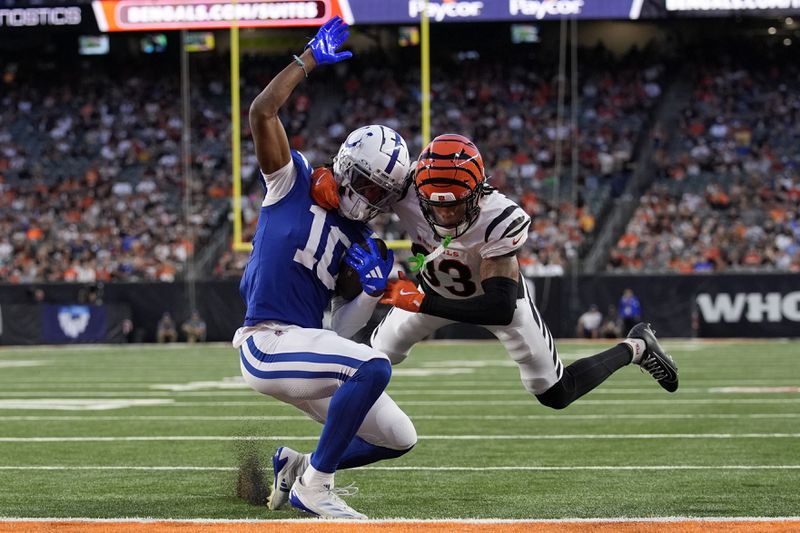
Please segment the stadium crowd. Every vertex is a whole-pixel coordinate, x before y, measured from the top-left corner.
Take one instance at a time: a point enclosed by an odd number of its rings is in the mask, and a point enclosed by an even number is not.
[[[624,187],[635,145],[649,113],[661,93],[660,79],[664,67],[635,53],[619,61],[601,47],[581,51],[580,110],[577,132],[572,131],[568,121],[559,125],[557,118],[558,91],[555,65],[536,60],[536,69],[515,61],[466,55],[443,61],[432,81],[432,132],[458,132],[472,138],[484,156],[490,183],[515,200],[533,217],[529,239],[519,260],[526,275],[562,275],[569,261],[577,257],[579,245],[595,230],[595,219],[604,202]],[[338,150],[341,140],[352,130],[367,123],[382,123],[399,131],[407,139],[413,157],[423,144],[418,121],[420,110],[418,72],[378,66],[387,62],[373,58],[356,59],[342,70],[340,100],[331,105],[322,129],[327,135],[311,136],[305,130],[293,137],[293,147],[301,149],[313,164],[324,164]],[[224,253],[215,269],[216,276],[238,277],[247,260],[242,253]],[[373,222],[377,232],[388,240],[405,238],[396,220],[384,215]],[[246,225],[253,228],[261,201],[260,190],[248,196],[244,216]],[[579,179],[575,193],[569,180],[574,132],[578,142]],[[557,142],[561,141],[562,167],[559,181],[555,169]],[[564,115],[569,120],[569,100]]]
[[[432,80],[432,132],[456,131],[471,137],[483,152],[491,184],[520,203],[533,218],[528,242],[519,259],[526,275],[562,275],[594,228],[605,202],[624,188],[639,138],[654,137],[659,143],[654,162],[660,179],[645,196],[610,257],[609,270],[690,272],[756,268],[797,271],[800,267],[798,205],[800,190],[797,155],[799,93],[797,68],[778,56],[765,63],[748,62],[749,56],[685,66],[695,81],[682,110],[680,130],[668,136],[657,126],[646,132],[652,109],[661,96],[663,67],[648,55],[635,51],[620,60],[601,47],[580,50],[580,102],[577,131],[557,122],[558,78],[553,59],[527,58],[526,63],[468,54],[439,59]],[[201,58],[192,63],[192,138],[190,212],[185,214],[186,186],[181,165],[182,124],[177,73],[145,63],[104,70],[61,69],[45,82],[41,71],[4,68],[0,134],[0,278],[9,282],[173,280],[180,277],[190,254],[202,248],[228,218],[231,192],[227,82],[219,61]],[[316,165],[327,163],[348,131],[364,123],[381,122],[402,132],[414,155],[421,145],[418,72],[364,55],[336,70],[325,94],[298,91],[286,107],[285,121],[291,142]],[[284,58],[246,58],[242,67],[242,102],[250,102]],[[245,241],[249,238],[258,215],[262,192],[251,177],[244,193]],[[248,254],[222,250],[212,273],[214,277],[239,277]],[[242,121],[243,176],[246,180],[257,172],[246,119]],[[376,230],[387,239],[403,239],[397,221],[385,216],[376,222]],[[577,153],[578,183],[570,183],[572,156]],[[570,117],[570,96],[567,90],[563,117]],[[560,180],[555,166],[560,158]]]
[[[680,128],[658,148],[655,158],[658,179],[645,195],[610,257],[609,269],[619,271],[721,272],[726,271],[800,271],[800,156],[797,151],[800,133],[800,70],[787,52],[758,49],[754,51],[739,50],[696,65],[690,97],[681,111]]]
[[[181,112],[177,74],[166,74],[155,66],[138,65],[106,71],[79,67],[49,72],[20,70],[5,78],[0,115],[0,190],[4,207],[0,216],[0,278],[13,282],[51,281],[172,280],[179,274],[194,246],[203,241],[225,213],[230,187],[228,152],[221,84],[211,83],[198,88],[193,97],[192,132],[196,147],[192,160],[191,211],[184,210],[186,184],[181,166]]]

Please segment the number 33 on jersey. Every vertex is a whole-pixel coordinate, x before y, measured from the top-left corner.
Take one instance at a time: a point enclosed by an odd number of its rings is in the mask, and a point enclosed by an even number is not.
[[[525,243],[531,219],[522,208],[501,193],[493,191],[480,199],[480,215],[468,230],[451,241],[443,253],[425,265],[421,272],[423,279],[430,288],[441,296],[453,299],[468,298],[483,294],[480,275],[480,267],[483,259],[502,256],[518,250]],[[414,243],[412,253],[428,254],[441,244],[441,240],[435,235],[421,212],[416,196],[411,191],[392,208],[398,216],[402,225]]]

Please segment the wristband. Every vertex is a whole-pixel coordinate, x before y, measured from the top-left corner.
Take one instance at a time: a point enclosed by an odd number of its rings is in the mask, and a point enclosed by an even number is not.
[[[304,61],[298,56],[297,55],[293,55],[294,61],[297,65],[301,67],[304,73],[306,78],[308,78],[308,72],[305,65]]]

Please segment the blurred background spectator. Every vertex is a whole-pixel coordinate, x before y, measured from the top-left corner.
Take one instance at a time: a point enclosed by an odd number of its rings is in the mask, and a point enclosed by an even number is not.
[[[157,325],[156,338],[157,342],[160,343],[176,342],[178,338],[176,327],[174,320],[169,312],[165,311],[162,316]]]
[[[597,305],[592,304],[589,309],[579,316],[577,323],[576,330],[576,335],[580,338],[596,339],[600,337],[600,330],[603,319],[603,315],[599,310]]]
[[[201,317],[198,311],[194,310],[191,314],[189,319],[188,319],[181,325],[181,329],[188,343],[204,342],[206,338],[206,323]]]

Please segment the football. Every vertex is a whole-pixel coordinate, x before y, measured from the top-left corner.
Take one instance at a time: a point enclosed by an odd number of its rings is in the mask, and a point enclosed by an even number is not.
[[[355,298],[362,290],[360,279],[357,271],[346,263],[343,256],[338,276],[336,280],[335,291],[336,295],[341,296],[349,301]],[[381,253],[382,258],[386,258],[388,249],[384,241],[378,238],[374,238]],[[365,241],[358,244],[367,251],[368,249]]]

